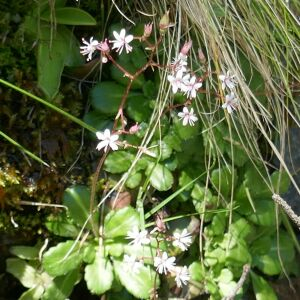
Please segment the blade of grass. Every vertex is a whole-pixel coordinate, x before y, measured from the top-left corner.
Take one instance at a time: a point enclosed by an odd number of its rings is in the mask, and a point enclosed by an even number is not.
[[[55,111],[64,116],[75,123],[76,123],[82,127],[94,133],[97,131],[96,129],[77,118],[54,105],[45,100],[30,93],[2,79],[0,79],[0,83],[21,93],[33,99],[42,104]]]
[[[0,136],[1,136],[9,142],[18,148],[22,151],[24,152],[33,159],[42,164],[50,168],[50,165],[48,164],[40,158],[38,157],[34,154],[28,150],[11,138],[1,131],[0,132]]]
[[[156,212],[166,205],[171,201],[178,195],[182,192],[188,187],[199,179],[207,173],[206,171],[200,175],[181,188],[171,195],[164,200],[159,204],[152,209],[147,213],[145,215],[145,219],[147,219]]]

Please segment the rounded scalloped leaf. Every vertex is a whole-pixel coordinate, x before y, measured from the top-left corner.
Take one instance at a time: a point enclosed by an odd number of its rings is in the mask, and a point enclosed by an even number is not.
[[[67,274],[70,271],[76,268],[81,264],[82,258],[82,254],[80,245],[74,241],[70,240],[62,243],[57,244],[57,246],[50,248],[44,255],[42,263],[44,268],[49,275],[54,276],[58,276]]]
[[[139,272],[137,273],[132,272],[132,270],[128,268],[128,264],[121,261],[115,260],[114,263],[114,268],[123,286],[133,295],[137,298],[142,299],[149,299],[152,293],[154,286],[159,287],[159,280],[158,276],[156,276],[156,272],[149,267],[144,265],[139,268]],[[155,283],[155,278],[157,279]]]
[[[127,151],[124,151],[120,150],[122,151],[111,152],[106,159],[104,163],[104,169],[108,172],[115,174],[122,173],[128,170],[131,165],[132,161],[133,161],[135,156]]]
[[[266,226],[275,227],[276,225],[275,207],[274,203],[270,200],[261,200],[255,202],[255,210],[257,211],[251,213],[250,215],[246,216],[246,218],[254,223],[254,224],[262,226]]]
[[[93,263],[86,266],[85,269],[85,273],[84,277],[88,288],[91,293],[93,294],[100,295],[104,293],[110,289],[112,285],[114,276],[113,275],[113,269],[111,264],[109,260],[104,258],[99,255],[97,255]]]
[[[87,186],[81,185],[75,185],[68,188],[64,191],[63,198],[63,204],[68,207],[68,212],[77,225],[83,226],[89,217],[90,213],[90,190]],[[97,224],[98,217],[97,214],[94,214],[90,221],[88,225],[90,228],[93,224]]]
[[[124,93],[124,87],[114,82],[108,81],[104,81],[94,86],[90,93],[91,103],[94,109],[108,115],[113,115],[118,112],[118,108],[121,102],[122,97]]]
[[[164,166],[160,164],[157,164],[153,169],[153,164],[150,164],[148,168],[147,173],[149,172],[150,174],[150,182],[153,187],[159,191],[166,191],[170,189],[172,187],[174,180],[173,176],[169,169]]]
[[[104,234],[106,238],[113,238],[121,236],[126,236],[128,232],[129,231],[133,229],[135,227],[139,227],[139,216],[135,209],[129,206],[116,211],[111,211],[110,213],[106,215],[104,222]]]
[[[141,122],[146,121],[150,118],[152,111],[149,105],[150,102],[149,99],[145,98],[143,94],[129,94],[128,99],[126,105],[126,111],[128,116],[133,120],[140,123]]]

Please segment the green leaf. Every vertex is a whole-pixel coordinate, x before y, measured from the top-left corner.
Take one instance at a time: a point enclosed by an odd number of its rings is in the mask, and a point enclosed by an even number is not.
[[[220,289],[220,294],[224,297],[229,296],[233,293],[232,292],[236,287],[237,283],[233,281],[229,281],[231,282],[218,282],[218,285]]]
[[[75,237],[78,235],[79,231],[78,227],[76,227],[70,217],[67,216],[66,212],[62,212],[56,215],[51,215],[47,216],[47,221],[44,223],[48,230],[55,234],[56,235],[64,237]]]
[[[263,251],[258,251],[257,246],[255,250],[256,254],[253,257],[253,264],[259,269],[266,274],[271,276],[280,274],[282,271],[281,263],[277,254],[280,253],[280,257],[283,265],[285,266],[294,261],[295,255],[295,251],[293,242],[289,235],[284,231],[279,231],[279,250],[277,243],[277,236],[273,236],[270,244],[268,249],[264,247],[266,251],[262,254]],[[258,240],[255,244],[258,242],[262,243],[262,241]],[[263,250],[262,248],[259,249]]]
[[[154,148],[151,151],[156,154],[156,157],[160,157],[160,161],[163,161],[169,158],[172,154],[172,148],[163,140],[159,141],[155,141],[152,143],[151,143],[150,147],[153,146],[158,146]]]
[[[276,171],[272,173],[271,178],[272,184],[276,189],[277,191],[277,186],[280,188],[278,189],[280,194],[285,193],[286,193],[289,187],[290,183],[290,179],[287,173],[288,172],[282,172]]]
[[[30,289],[26,291],[20,296],[19,300],[40,300],[42,295],[44,292],[44,286],[43,288],[42,284],[39,284]]]
[[[251,226],[247,220],[244,218],[240,217],[230,225],[229,229],[231,234],[238,238],[246,239],[249,234],[253,233],[254,229],[254,226]],[[224,221],[225,223],[225,218]]]
[[[233,173],[229,170],[225,166],[224,168],[220,168],[213,170],[210,178],[212,183],[217,190],[225,197],[226,197],[230,194],[233,178],[234,180],[233,187],[234,187],[237,180],[237,173],[235,169]]]
[[[6,261],[6,271],[10,273],[14,276],[21,282],[24,287],[28,288],[32,288],[39,284],[40,282],[40,277],[38,273],[37,274],[37,270],[23,260],[18,258],[8,258]]]
[[[226,261],[229,265],[231,264],[235,264],[242,265],[246,263],[250,263],[251,261],[251,256],[248,250],[248,246],[244,240],[242,239],[238,239],[235,246],[227,251],[226,252]]]
[[[139,186],[142,179],[142,174],[139,172],[131,174],[130,174],[126,182],[125,183],[126,187],[131,188],[129,189],[133,189]]]
[[[219,247],[219,248],[214,249],[210,251],[206,251],[205,254],[205,264],[209,266],[220,265],[224,264],[226,258],[226,254],[225,250],[224,250]]]
[[[14,246],[9,249],[10,253],[11,253],[18,257],[22,259],[29,260],[34,260],[38,259],[38,257],[40,249],[36,247],[24,246]]]
[[[106,215],[104,222],[104,234],[106,238],[113,238],[121,236],[126,236],[128,232],[129,231],[133,229],[135,227],[139,227],[139,216],[135,209],[129,206],[116,211],[111,211],[110,213]]]
[[[105,114],[112,115],[116,114],[118,110],[118,108],[121,102],[122,97],[124,93],[124,87],[115,83],[115,82],[106,81],[95,85],[91,91],[90,95],[93,108]]]
[[[61,77],[64,66],[73,66],[81,63],[82,59],[78,50],[78,43],[70,30],[63,26],[58,26],[57,30],[53,36],[52,35],[50,25],[41,28],[40,39],[38,50],[38,84],[49,100],[54,98],[59,89]]]
[[[277,300],[277,297],[275,293],[268,283],[262,277],[257,275],[253,272],[250,272],[253,287],[256,298],[256,300]]]
[[[150,118],[152,111],[149,105],[150,101],[141,94],[129,94],[126,105],[126,111],[128,116],[133,120],[139,123],[144,121],[145,123]]]
[[[226,224],[226,217],[225,213],[219,213],[215,215],[214,215],[212,219],[212,221],[210,227],[214,234],[215,235],[220,235],[224,233]]]
[[[142,299],[146,299],[150,298],[154,286],[159,287],[158,275],[156,277],[156,272],[148,266],[141,266],[138,273],[133,273],[132,269],[128,268],[128,264],[118,260],[114,260],[114,268],[123,286],[132,294],[137,298]],[[155,278],[157,279],[155,283]]]
[[[188,125],[184,126],[182,123],[182,122],[178,117],[174,117],[173,119],[174,125],[175,130],[178,135],[182,140],[186,140],[192,137],[197,135],[200,129],[199,122],[196,122],[194,126],[190,126]]]
[[[147,56],[146,54],[141,48],[137,47],[133,47],[132,53],[130,55],[131,60],[135,68],[139,69],[146,65],[147,61]]]
[[[144,96],[149,99],[154,99],[156,98],[157,90],[157,89],[153,81],[149,80],[143,85],[143,88],[142,86]]]
[[[216,279],[216,281],[226,283],[228,283],[233,280],[233,274],[229,269],[225,268],[223,269],[222,269],[220,274]]]
[[[78,281],[80,277],[79,269],[75,269],[66,274],[67,275],[57,277],[53,279],[53,280],[48,287],[47,287],[43,296],[41,299],[44,300],[63,300],[67,299],[70,295],[74,287],[74,286]]]
[[[196,281],[201,282],[205,277],[205,269],[204,271],[203,266],[200,262],[196,261],[189,266],[189,271],[190,277],[192,281]]]
[[[65,242],[57,244],[57,246],[50,248],[44,255],[42,264],[45,270],[52,276],[59,276],[67,274],[68,272],[77,268],[81,264],[82,258],[81,247],[77,241],[76,245],[74,240],[70,240]]]
[[[262,226],[276,226],[276,222],[275,207],[274,202],[270,200],[261,200],[256,202],[255,201],[255,206],[256,212],[254,212],[247,216],[247,219],[253,222],[254,224]]]
[[[83,261],[89,264],[93,262],[95,258],[97,247],[98,246],[90,242],[84,247],[83,256]]]
[[[172,173],[164,166],[160,164],[157,164],[153,169],[153,163],[148,166],[147,172],[151,172],[150,178],[150,182],[153,187],[159,191],[165,191],[169,190],[172,186],[174,181]]]
[[[104,169],[108,172],[115,174],[122,173],[128,170],[131,165],[133,160],[134,160],[135,156],[127,151],[118,151],[114,152],[111,152],[106,159],[104,165]]]
[[[83,117],[84,122],[88,124],[94,128],[98,131],[103,131],[108,128],[108,129],[112,130],[113,126],[113,121],[106,116],[107,115],[103,115],[98,111],[89,111],[88,113],[84,115],[84,119]],[[95,133],[90,133],[93,138],[95,138]]]
[[[87,186],[79,185],[75,185],[66,189],[63,195],[63,204],[68,207],[68,212],[75,223],[80,226],[84,225],[90,214],[90,190]],[[91,219],[88,227],[92,227],[92,224],[97,224],[98,216],[96,212]]]
[[[181,140],[177,135],[177,134],[172,131],[170,131],[164,138],[165,143],[170,147],[176,151],[179,152],[182,150],[181,145]]]
[[[78,25],[82,26],[84,25],[88,25],[92,26],[97,24],[96,20],[88,13],[85,11],[78,8],[70,7],[63,7],[61,8],[57,8],[54,13],[55,21],[58,24],[71,25]],[[42,20],[50,22],[51,20],[51,13],[49,10],[45,11],[41,14],[41,18]]]
[[[86,266],[85,269],[85,274],[84,276],[87,286],[89,290],[92,294],[100,295],[104,293],[109,290],[112,286],[113,280],[113,269],[111,264],[109,260],[102,257],[98,254],[95,259],[93,263]]]

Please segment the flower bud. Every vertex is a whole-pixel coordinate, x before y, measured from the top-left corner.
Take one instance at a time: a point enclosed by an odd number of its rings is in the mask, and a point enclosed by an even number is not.
[[[206,58],[202,50],[200,48],[198,51],[198,57],[201,63],[204,64],[206,63]]]
[[[138,132],[140,128],[140,127],[137,122],[136,124],[130,127],[129,132],[130,134],[134,134]]]
[[[153,23],[149,23],[144,25],[144,30],[143,37],[146,38],[147,38],[151,35],[152,31]]]
[[[159,24],[159,25],[160,32],[162,35],[166,33],[167,29],[168,28],[170,23],[169,16],[169,9],[163,16],[160,21]]]
[[[185,56],[186,56],[191,48],[192,44],[192,43],[191,39],[190,41],[184,43],[183,47],[181,48],[180,53]]]
[[[103,42],[101,42],[97,45],[97,49],[101,51],[102,52],[109,52],[110,50],[109,44],[108,43],[106,38]]]

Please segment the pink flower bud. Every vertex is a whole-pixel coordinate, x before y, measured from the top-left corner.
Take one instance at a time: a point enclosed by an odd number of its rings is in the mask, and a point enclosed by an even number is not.
[[[129,132],[130,134],[134,134],[138,132],[140,128],[137,122],[136,124],[130,127]]]
[[[186,56],[191,48],[192,46],[192,42],[191,40],[189,41],[184,43],[184,44],[180,51],[181,54]]]
[[[101,51],[102,52],[109,52],[110,50],[110,49],[107,39],[105,39],[102,43],[101,41],[97,47],[97,49]]]
[[[200,48],[198,51],[198,57],[200,61],[202,64],[206,63],[206,58],[202,50]]]
[[[149,23],[144,25],[144,30],[143,37],[147,38],[151,35],[152,31],[153,23]]]

